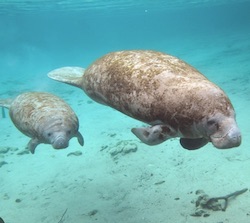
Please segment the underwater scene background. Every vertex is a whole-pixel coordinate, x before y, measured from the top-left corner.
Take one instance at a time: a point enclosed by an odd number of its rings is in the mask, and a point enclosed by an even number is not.
[[[151,0],[126,1],[98,0],[78,1],[27,1],[1,0],[0,5],[0,98],[12,98],[25,91],[44,91],[52,93],[64,99],[75,111],[79,119],[81,132],[85,141],[84,147],[80,146],[75,138],[71,140],[68,148],[64,150],[54,150],[50,145],[40,144],[34,154],[28,153],[25,149],[29,139],[15,128],[9,117],[7,109],[3,110],[0,117],[0,215],[6,223],[27,222],[40,222],[45,223],[60,222],[89,223],[93,222],[106,223],[135,223],[139,222],[152,223],[197,223],[221,223],[250,222],[250,194],[248,190],[236,197],[230,197],[226,211],[206,208],[197,210],[203,192],[212,197],[224,196],[250,186],[250,132],[249,128],[250,88],[250,1],[244,0],[191,1]],[[131,132],[131,128],[145,125],[108,107],[98,104],[90,99],[79,89],[49,79],[46,74],[57,67],[74,66],[86,67],[100,57],[109,52],[128,49],[147,49],[161,51],[175,56],[189,63],[224,90],[232,101],[237,115],[237,121],[242,132],[242,143],[240,147],[227,150],[219,150],[209,144],[199,150],[189,151],[180,147],[178,139],[169,140],[159,145],[151,147],[140,142]]]

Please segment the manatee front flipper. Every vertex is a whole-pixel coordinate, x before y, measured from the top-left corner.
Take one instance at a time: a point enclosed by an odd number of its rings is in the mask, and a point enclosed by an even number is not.
[[[79,131],[76,135],[78,142],[82,147],[84,144],[84,139],[80,132]]]
[[[27,147],[33,155],[35,152],[35,150],[38,144],[39,144],[41,143],[37,140],[39,139],[31,139],[28,144]]]
[[[180,141],[181,146],[186,149],[190,150],[194,150],[198,149],[202,147],[208,143],[208,140],[204,138],[197,138],[193,139],[187,138],[181,138]]]
[[[144,143],[148,145],[156,145],[161,143],[165,141],[170,138],[172,138],[176,136],[176,131],[169,127],[170,126],[162,125],[154,125],[156,126],[141,128],[133,128],[131,131]]]

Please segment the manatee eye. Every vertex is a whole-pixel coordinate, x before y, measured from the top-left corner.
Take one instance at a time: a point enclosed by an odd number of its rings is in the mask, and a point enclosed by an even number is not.
[[[211,126],[216,124],[215,120],[209,120],[207,123],[208,126]]]
[[[209,120],[207,121],[207,125],[210,130],[217,130],[218,128],[218,122],[214,119]]]
[[[71,133],[70,129],[68,132],[67,130],[67,134],[70,135]]]
[[[49,137],[53,134],[49,132],[50,133],[47,133],[48,138]]]

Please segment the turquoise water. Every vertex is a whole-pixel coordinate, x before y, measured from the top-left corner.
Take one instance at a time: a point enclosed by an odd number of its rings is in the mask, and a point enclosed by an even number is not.
[[[72,7],[70,3],[61,1],[56,4],[40,1],[32,3],[24,3],[12,1],[3,1],[0,14],[1,36],[1,72],[4,76],[15,75],[29,75],[40,71],[45,73],[51,68],[60,66],[67,63],[76,65],[87,66],[94,60],[107,52],[124,49],[154,49],[167,52],[174,55],[179,56],[198,67],[193,58],[196,50],[209,44],[217,44],[225,48],[232,43],[231,36],[236,37],[235,41],[245,39],[249,36],[249,1],[213,1],[210,6],[209,0],[205,3],[181,1],[169,1],[155,1],[155,3],[144,1],[135,4],[131,1],[120,1],[116,3],[89,1],[85,3],[76,2]],[[233,49],[224,49],[228,51]]]
[[[9,153],[0,153],[0,161],[7,163],[0,167],[0,215],[7,223],[24,222],[99,222],[118,223],[203,222],[245,223],[250,222],[249,214],[250,196],[248,191],[233,201],[226,212],[211,212],[209,218],[189,216],[194,206],[191,202],[195,195],[195,190],[202,189],[216,197],[250,186],[250,154],[249,150],[250,136],[249,126],[250,86],[250,1],[230,0],[208,1],[165,1],[161,0],[157,1],[53,1],[10,1],[0,1],[0,98],[13,97],[25,91],[39,90],[52,92],[65,99],[74,109],[79,117],[81,130],[85,138],[85,145],[83,149],[74,141],[66,151],[55,151],[43,144],[35,155],[27,154],[21,156],[16,154],[26,145],[28,138],[17,131],[8,117],[0,119],[1,148],[11,147]],[[50,80],[46,74],[53,69],[64,66],[75,66],[86,67],[98,58],[109,52],[123,49],[151,49],[165,52],[181,58],[192,65],[225,90],[235,107],[238,123],[242,131],[243,142],[240,148],[227,151],[215,150],[210,144],[203,149],[191,153],[180,148],[177,141],[166,142],[154,148],[143,145],[129,132],[131,128],[142,124],[115,111],[95,103],[79,90]],[[110,157],[114,148],[127,141],[138,148],[137,153],[115,157]],[[71,157],[66,155],[77,150],[84,152],[82,156]]]

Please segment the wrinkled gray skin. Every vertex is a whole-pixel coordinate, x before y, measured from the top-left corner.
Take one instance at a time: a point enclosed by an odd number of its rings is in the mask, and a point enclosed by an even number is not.
[[[183,61],[174,57],[160,52],[143,50],[133,50],[129,51],[122,51],[110,53],[104,56],[93,63],[85,70],[78,67],[65,67],[52,71],[47,75],[52,79],[70,84],[80,88],[91,98],[100,103],[114,108],[127,115],[150,125],[149,127],[141,128],[133,128],[132,131],[141,141],[149,145],[156,145],[168,139],[178,137],[180,138],[180,144],[185,148],[191,150],[200,148],[210,142],[216,147],[222,149],[236,147],[241,144],[241,134],[236,122],[234,109],[229,99],[222,89],[211,82],[197,70]]]
[[[37,145],[41,143],[50,144],[56,149],[60,149],[67,148],[69,144],[69,140],[73,137],[77,137],[79,143],[82,147],[84,143],[83,137],[79,131],[78,132],[79,124],[78,119],[73,110],[61,99],[52,94],[41,92],[28,92],[22,94],[18,96],[12,101],[8,99],[0,101],[0,105],[9,108],[9,113],[12,120],[15,126],[24,134],[31,138],[27,146],[31,153],[34,153]]]

